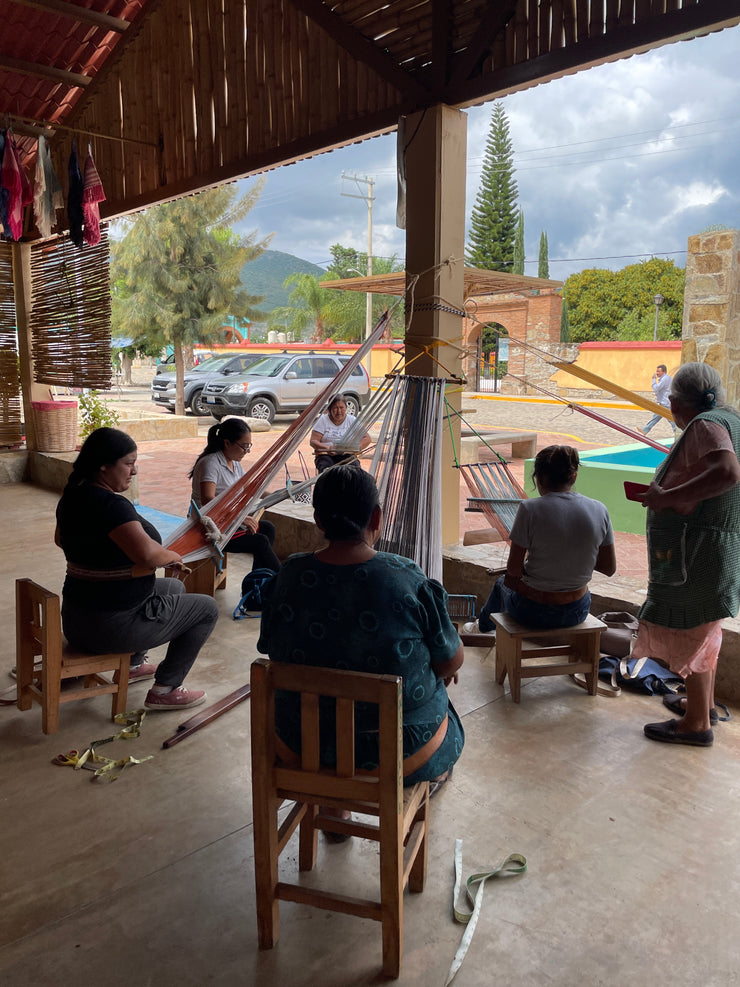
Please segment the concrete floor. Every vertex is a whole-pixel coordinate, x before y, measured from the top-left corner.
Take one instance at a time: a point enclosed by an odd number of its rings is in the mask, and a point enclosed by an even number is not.
[[[740,940],[736,912],[740,883],[740,715],[718,727],[713,749],[676,748],[646,741],[641,725],[665,717],[659,699],[624,694],[618,699],[590,697],[563,677],[527,681],[518,707],[498,685],[483,652],[471,649],[453,697],[465,725],[467,744],[454,776],[433,803],[428,883],[423,895],[406,896],[404,969],[399,984],[442,985],[464,930],[451,919],[454,841],[462,837],[465,874],[490,868],[515,850],[529,859],[526,875],[488,884],[477,931],[455,985],[606,985],[619,984],[726,985],[740,983]],[[59,734],[42,734],[39,709],[0,708],[0,809],[4,841],[0,907],[0,984],[108,987],[120,985],[363,985],[380,983],[381,938],[379,924],[283,903],[282,939],[272,952],[258,951],[253,891],[248,701],[170,751],[160,746],[187,714],[148,714],[141,738],[105,749],[110,756],[154,754],[154,760],[127,769],[113,785],[91,784],[91,774],[51,765],[54,755],[112,733],[107,698],[63,706]],[[63,580],[63,558],[52,542],[55,494],[24,485],[1,485],[4,524],[0,538],[4,576],[0,584],[0,683],[14,663],[14,579],[26,575],[57,591]],[[187,681],[217,699],[248,681],[258,622],[230,620],[246,560],[230,557],[228,589],[218,595],[222,618]],[[320,845],[321,876],[356,892],[375,888],[376,852],[370,843],[352,842],[339,846]],[[147,690],[144,683],[130,688],[131,709]],[[292,844],[284,857],[287,872],[298,868]]]

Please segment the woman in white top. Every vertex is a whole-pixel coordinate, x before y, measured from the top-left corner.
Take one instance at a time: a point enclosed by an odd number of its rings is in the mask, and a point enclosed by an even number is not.
[[[206,505],[245,474],[240,462],[251,449],[251,431],[246,422],[238,418],[227,418],[208,429],[207,444],[196,460],[189,474],[192,481],[192,499],[199,508]],[[240,552],[253,554],[253,569],[266,568],[276,572],[280,570],[280,563],[272,548],[275,537],[275,526],[271,523],[248,516],[223,549],[227,552]]]
[[[355,416],[347,412],[347,404],[344,395],[336,394],[330,400],[326,412],[320,416],[310,436],[310,445],[314,449],[316,469],[319,473],[333,465],[343,462],[358,463],[356,459],[348,459],[355,453],[367,447],[372,442],[367,434],[362,435],[356,450],[343,449],[343,441],[351,428],[357,420]]]

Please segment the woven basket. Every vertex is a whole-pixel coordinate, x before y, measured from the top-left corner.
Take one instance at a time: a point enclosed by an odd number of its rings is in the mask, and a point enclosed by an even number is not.
[[[59,452],[74,451],[78,442],[77,407],[77,401],[38,401],[32,403],[36,436],[37,449],[42,452]]]

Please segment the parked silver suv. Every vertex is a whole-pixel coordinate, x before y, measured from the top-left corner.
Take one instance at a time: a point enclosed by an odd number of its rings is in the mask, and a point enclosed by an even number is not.
[[[273,422],[276,413],[300,412],[310,404],[349,359],[345,354],[318,354],[312,351],[304,354],[283,354],[266,357],[251,366],[247,373],[226,379],[210,379],[203,390],[202,403],[218,421],[228,415],[243,415]],[[361,364],[352,373],[342,389],[347,398],[347,411],[355,415],[367,401],[370,391],[369,377]]]
[[[209,416],[210,410],[202,403],[202,392],[207,381],[213,378],[224,379],[244,372],[253,364],[263,359],[265,355],[257,353],[248,353],[232,356],[215,356],[187,371],[184,376],[184,398],[185,408],[191,410],[195,416]],[[176,382],[176,373],[159,373],[153,380],[151,386],[151,395],[153,403],[174,412],[175,408]]]

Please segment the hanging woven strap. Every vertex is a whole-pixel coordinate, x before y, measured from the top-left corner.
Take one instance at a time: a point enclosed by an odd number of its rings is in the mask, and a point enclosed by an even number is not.
[[[466,881],[466,895],[465,910],[458,907],[462,883],[462,839],[457,839],[455,846],[455,884],[453,898],[453,912],[456,921],[467,926],[445,981],[445,987],[451,983],[461,966],[473,936],[481,909],[485,884],[489,878],[505,877],[523,873],[527,870],[527,860],[522,854],[513,853],[506,857],[499,866],[489,871],[472,874]],[[471,886],[478,884],[475,894],[471,891]]]

